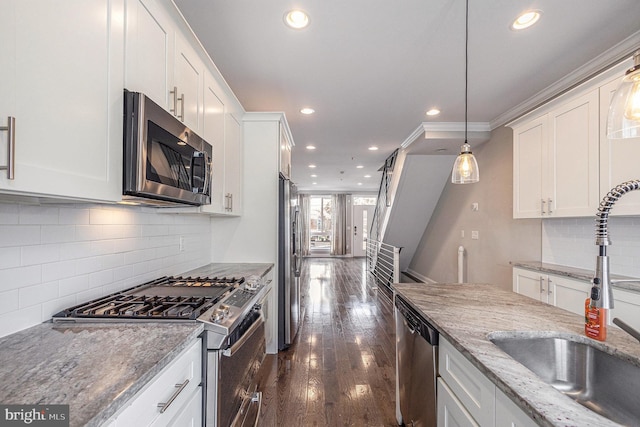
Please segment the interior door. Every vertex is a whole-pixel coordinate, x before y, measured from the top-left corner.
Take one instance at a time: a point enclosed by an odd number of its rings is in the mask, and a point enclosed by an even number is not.
[[[362,257],[366,256],[366,240],[369,234],[375,206],[371,205],[353,205],[352,232],[352,252],[354,257]]]

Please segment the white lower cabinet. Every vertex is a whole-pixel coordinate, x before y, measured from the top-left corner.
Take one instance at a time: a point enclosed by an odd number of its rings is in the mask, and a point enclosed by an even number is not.
[[[202,378],[202,339],[198,339],[166,367],[126,404],[124,408],[104,425],[109,427],[150,426],[158,427],[165,426],[200,426],[202,422],[202,389],[200,385]]]
[[[589,282],[573,279],[563,276],[558,276],[515,267],[513,269],[513,291],[537,300],[544,302],[580,315],[584,315],[584,303],[589,294],[591,286]]]
[[[479,426],[472,417],[461,402],[457,399],[455,395],[441,378],[438,378],[437,387],[437,423],[438,427]]]
[[[500,390],[496,387],[495,411],[496,427],[534,427],[538,425],[531,419],[507,396]]]
[[[437,427],[470,426],[490,427],[517,426],[529,427],[537,425],[524,412],[503,393],[466,358],[445,339],[440,335],[439,344],[439,375],[437,389],[437,408],[438,414]]]

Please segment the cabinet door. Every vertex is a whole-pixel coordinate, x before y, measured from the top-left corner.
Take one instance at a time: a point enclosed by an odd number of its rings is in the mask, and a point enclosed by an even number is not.
[[[500,390],[496,387],[496,402],[495,411],[496,427],[535,427],[538,425],[528,416]]]
[[[599,114],[598,90],[593,90],[553,110],[549,114],[550,130],[549,149],[547,165],[548,180],[551,184],[546,191],[548,215],[556,217],[579,216],[591,216],[596,212],[599,202]]]
[[[513,291],[519,294],[521,294],[539,301],[548,302],[547,280],[547,276],[539,273],[528,270],[516,268],[513,268]]]
[[[175,33],[172,21],[165,9],[159,7],[157,3],[149,0],[133,0],[127,2],[126,51],[125,80],[125,88],[131,91],[143,93],[155,102],[169,111],[174,105],[169,93],[173,89],[169,86],[173,80],[173,67],[167,66],[173,62],[173,42]]]
[[[634,328],[640,331],[640,293],[620,289],[617,288],[613,290],[614,296],[614,303],[615,307],[611,310],[610,317],[610,322],[616,317],[617,317]]]
[[[8,50],[5,64],[0,68],[1,94],[8,98],[0,98],[0,126],[4,126],[8,115],[16,117],[15,160],[15,180],[8,180],[5,171],[0,171],[0,189],[6,191],[59,197],[109,201],[121,200],[123,73],[124,52],[123,1],[106,0],[87,2],[81,0],[58,2],[32,0],[28,1],[11,1],[3,3],[2,20],[14,20],[8,27],[0,29],[1,44],[14,44]],[[0,163],[4,165],[7,142],[6,132],[2,132]]]
[[[622,75],[600,86],[600,198],[604,197],[612,188],[626,181],[634,179],[640,179],[640,173],[636,156],[632,155],[640,144],[640,138],[620,139],[609,140],[606,135],[608,110],[611,99],[620,82]],[[640,191],[633,191],[618,200],[611,211],[611,215],[640,215]]]
[[[213,146],[213,170],[212,185],[211,206],[203,207],[203,211],[214,213],[224,213],[226,205],[225,188],[225,105],[218,95],[218,89],[213,78],[210,74],[206,73],[205,78],[204,107],[204,123],[203,136],[205,140]]]
[[[204,77],[204,66],[197,53],[178,31],[175,40],[174,73],[174,85],[177,89],[177,104],[176,109],[177,115],[185,125],[202,135],[202,104]]]
[[[513,218],[533,218],[540,217],[547,211],[543,205],[543,200],[543,176],[542,172],[543,160],[546,156],[546,144],[548,123],[546,114],[513,129],[514,137],[513,186]]]
[[[291,175],[291,144],[283,126],[280,126],[280,166],[279,168],[280,172],[285,178],[290,179]]]
[[[584,310],[585,299],[590,295],[590,283],[560,276],[550,276],[548,278],[549,303],[555,306],[579,315],[584,315]]]
[[[196,392],[192,396],[189,401],[185,404],[177,415],[166,425],[174,427],[202,427],[203,404],[202,401],[202,388],[198,387]],[[166,424],[157,421],[152,427],[159,427]]]
[[[229,114],[225,116],[225,129],[226,133],[225,142],[225,193],[229,195],[230,201],[229,212],[233,214],[240,214],[242,210],[242,129],[240,124],[233,115]]]
[[[437,388],[437,427],[479,427],[479,425],[468,412],[442,379],[438,377]]]

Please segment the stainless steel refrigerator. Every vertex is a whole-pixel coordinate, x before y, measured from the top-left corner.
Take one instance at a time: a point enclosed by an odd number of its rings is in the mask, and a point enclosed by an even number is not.
[[[301,321],[300,274],[302,258],[300,250],[301,246],[300,217],[297,194],[295,184],[281,176],[279,186],[279,207],[278,260],[278,345],[279,351],[288,348],[295,340]]]

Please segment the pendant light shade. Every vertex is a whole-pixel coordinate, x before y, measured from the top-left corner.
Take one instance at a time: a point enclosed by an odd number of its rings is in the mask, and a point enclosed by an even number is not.
[[[451,181],[455,184],[464,184],[475,183],[479,181],[479,170],[477,162],[471,151],[468,141],[468,33],[469,1],[466,0],[465,13],[465,140],[460,153],[456,159],[453,168]]]
[[[455,161],[452,172],[452,183],[457,184],[462,184],[475,183],[479,181],[479,170],[477,162],[470,149],[470,145],[466,143],[461,148],[461,152]]]
[[[627,71],[622,81],[615,92],[610,105],[607,126],[607,137],[611,139],[630,138],[640,137],[640,50],[634,54],[634,66]]]

